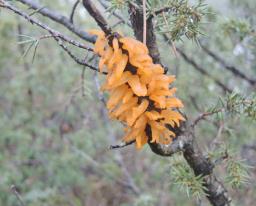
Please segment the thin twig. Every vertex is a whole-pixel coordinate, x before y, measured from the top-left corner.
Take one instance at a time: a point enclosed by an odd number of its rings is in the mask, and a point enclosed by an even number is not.
[[[99,99],[103,104],[106,108],[107,101],[105,99],[103,94],[100,90],[100,85],[99,80],[96,73],[94,75],[94,80],[97,90],[97,95]]]
[[[112,13],[118,20],[119,18],[119,21],[111,27],[113,28],[119,24],[122,23],[124,23],[130,27],[131,27],[131,23],[124,18],[115,11]],[[101,0],[99,0],[99,2],[106,11],[108,9],[108,5],[104,2]]]
[[[32,24],[36,25],[40,27],[45,30],[46,30],[53,36],[58,37],[67,42],[77,47],[88,50],[89,51],[93,51],[93,49],[70,38],[53,29],[34,18],[29,16],[29,15],[15,7],[5,1],[4,2],[1,6],[0,4],[0,8],[1,7],[8,9],[12,11],[20,16],[21,16],[31,23]]]
[[[151,14],[149,18],[152,18],[158,15],[163,13],[164,12],[168,12],[169,10],[173,10],[173,7],[171,6],[166,6],[168,7],[164,7],[157,10],[152,13],[152,16]]]
[[[76,9],[80,1],[81,0],[77,0],[74,4],[72,8],[69,21],[73,24],[73,20],[75,12]]]
[[[94,43],[96,40],[96,36],[88,34],[87,32],[76,27],[71,23],[69,18],[65,16],[62,15],[56,11],[51,10],[48,8],[46,8],[35,1],[33,0],[16,0],[18,1],[29,6],[31,8],[35,10],[42,15],[47,17],[56,22],[62,25],[75,34],[85,40],[89,42]],[[40,8],[44,8],[42,9],[40,11]]]
[[[81,77],[81,86],[82,84],[81,88],[82,87],[81,91],[82,93],[82,97],[83,97],[87,96],[85,94],[85,71],[86,67],[85,66],[82,70]]]
[[[92,70],[99,72],[98,68],[95,67],[86,63],[85,60],[82,60],[78,58],[68,49],[66,45],[64,45],[60,38],[56,37],[54,37],[57,42],[61,48],[65,51],[66,51],[66,52],[73,60],[79,64],[87,67],[91,69]],[[108,74],[106,72],[102,72],[102,74],[106,74],[104,75]]]
[[[147,36],[147,25],[146,10],[146,0],[143,0],[143,42],[146,46],[147,38],[146,40]]]
[[[188,56],[185,52],[178,48],[175,49],[180,53],[182,57],[185,61],[193,66],[193,68],[200,72],[201,74],[208,77],[213,80],[214,80],[214,81],[224,92],[228,92],[231,93],[232,91],[228,86],[223,83],[215,77],[212,76],[209,72],[204,69],[192,59],[189,57]]]
[[[4,1],[3,4],[0,4],[0,7],[2,7],[10,10],[29,21],[29,22],[38,26],[48,31],[52,36],[58,43],[68,54],[71,58],[77,62],[78,64],[86,66],[91,69],[95,71],[98,71],[98,69],[88,64],[83,60],[81,60],[78,58],[65,46],[61,40],[63,40],[71,44],[80,48],[87,49],[88,51],[92,51],[92,49],[87,47],[86,46],[75,41],[52,29],[46,25],[45,25],[39,21],[31,17],[27,14],[21,11],[15,7]],[[103,74],[107,74],[105,73],[103,72]],[[48,35],[47,38],[49,37]]]
[[[178,54],[174,43],[170,37],[169,40],[171,42],[171,46],[174,54],[176,58],[177,56],[178,58]],[[164,12],[162,12],[162,15],[164,19],[166,25],[168,28],[168,22]]]
[[[18,191],[16,186],[15,185],[11,185],[11,191],[16,197],[18,201],[21,206],[25,206],[25,205]]]
[[[92,16],[99,26],[104,32],[106,35],[110,35],[112,34],[112,30],[111,29],[108,25],[106,21],[103,16],[102,16],[100,12],[92,2],[91,0],[83,0],[83,4],[86,9],[91,16]]]
[[[128,142],[121,142],[120,144],[116,145],[112,145],[108,148],[111,150],[114,149],[118,149],[123,148],[130,145],[135,143],[135,140]]]
[[[241,69],[236,68],[236,67],[229,64],[223,59],[208,48],[205,45],[201,44],[200,45],[201,47],[205,53],[211,57],[217,62],[224,68],[232,73],[236,76],[247,81],[251,86],[256,85],[256,79],[251,78],[246,75],[246,74],[241,71]]]
[[[205,112],[201,114],[195,119],[191,125],[193,128],[202,120],[206,118],[208,116],[210,116],[224,111],[224,109],[222,108],[211,112]]]
[[[45,6],[42,7],[35,10],[31,13],[30,12],[29,16],[32,16],[37,13],[41,10],[45,8]]]

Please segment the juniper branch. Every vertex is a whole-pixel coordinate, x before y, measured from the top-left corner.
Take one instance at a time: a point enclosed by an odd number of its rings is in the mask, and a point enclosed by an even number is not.
[[[177,140],[182,137],[185,138],[185,141],[182,148],[178,147],[178,151],[183,151],[183,155],[189,165],[193,170],[196,176],[200,175],[203,176],[204,187],[206,188],[207,197],[213,206],[221,206],[230,205],[230,199],[225,188],[222,184],[214,175],[212,170],[214,165],[203,155],[201,151],[197,145],[194,135],[194,130],[186,122],[181,129],[176,129]],[[135,35],[138,40],[142,40],[143,36],[143,26],[142,15],[140,11],[134,7],[130,6],[131,21]],[[149,50],[149,52],[152,57],[156,56],[159,63],[160,61],[159,54],[154,33],[154,28],[150,26],[152,26],[152,21],[148,20],[148,25],[147,45],[148,47],[153,45],[154,50]],[[158,144],[149,144],[152,151],[157,154],[163,156],[171,156],[173,150],[168,151],[164,151],[165,147]],[[138,4],[142,5],[142,1],[138,0],[137,1]],[[146,131],[149,136],[150,136],[150,131]],[[169,147],[175,143],[174,141]]]
[[[67,52],[70,57],[75,60],[78,64],[83,65],[95,71],[97,71],[99,70],[95,67],[86,63],[85,61],[81,60],[79,60],[63,43],[59,40],[63,40],[71,44],[80,48],[87,49],[88,51],[92,51],[92,49],[72,39],[52,29],[48,26],[35,19],[24,12],[18,9],[5,1],[2,1],[4,2],[0,4],[0,7],[2,7],[11,11],[24,18],[30,22],[32,24],[36,25],[49,32],[52,36],[57,42],[65,52]]]
[[[91,1],[92,0],[83,0],[83,4],[86,9],[89,13],[94,19],[102,30],[103,30],[105,34],[110,35],[112,34],[112,30],[111,29],[108,25],[106,21],[103,16],[102,16],[100,12]]]
[[[93,35],[91,35],[84,31],[74,26],[74,25],[70,20],[68,17],[64,16],[56,11],[46,8],[43,6],[32,0],[16,0],[26,5],[35,10],[38,10],[38,13],[62,25],[75,34],[81,38],[89,42],[94,43],[96,39],[97,38]],[[39,9],[42,8],[44,9]]]

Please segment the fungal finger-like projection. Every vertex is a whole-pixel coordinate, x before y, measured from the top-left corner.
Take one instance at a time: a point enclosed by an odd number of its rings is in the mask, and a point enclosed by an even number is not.
[[[175,79],[175,77],[164,74],[164,68],[159,64],[154,64],[149,54],[148,49],[144,44],[130,37],[124,37],[117,33],[107,37],[103,32],[95,30],[89,33],[97,35],[97,39],[95,43],[94,52],[100,56],[99,67],[100,72],[107,71],[107,77],[105,82],[102,86],[102,90],[109,92],[110,96],[107,103],[110,118],[120,121],[125,124],[123,141],[128,142],[136,140],[136,146],[139,150],[146,142],[165,144],[170,144],[173,138],[175,138],[175,133],[167,128],[168,124],[172,127],[180,127],[180,122],[186,120],[176,109],[183,107],[182,102],[174,96],[176,89],[169,86]]]

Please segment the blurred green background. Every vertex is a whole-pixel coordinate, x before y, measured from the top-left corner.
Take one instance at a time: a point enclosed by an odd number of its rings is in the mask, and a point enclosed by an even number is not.
[[[203,195],[193,195],[193,189],[183,187],[177,177],[183,178],[181,171],[172,170],[177,163],[183,167],[187,166],[179,154],[171,158],[157,156],[146,146],[140,151],[131,146],[118,150],[108,150],[109,146],[120,142],[123,135],[122,125],[108,119],[106,110],[100,98],[101,94],[98,89],[98,82],[105,78],[75,63],[58,45],[54,40],[49,38],[40,40],[34,57],[35,46],[23,41],[33,38],[37,38],[47,33],[7,10],[0,8],[0,206],[16,206],[22,204],[19,199],[27,206],[97,206],[126,206],[130,205],[141,206],[158,205],[162,206],[173,205],[210,205]],[[254,205],[256,200],[255,172],[256,158],[256,130],[255,121],[243,114],[219,114],[199,123],[196,129],[197,139],[205,154],[215,158],[228,149],[233,157],[216,166],[215,171],[228,189],[233,199],[233,205]],[[221,100],[226,101],[226,94],[211,77],[218,79],[231,89],[240,94],[249,97],[255,94],[255,87],[228,71],[211,57],[194,41],[184,38],[175,44],[211,75],[206,76],[197,71],[180,56],[176,57],[172,50],[158,33],[158,42],[163,62],[169,67],[169,73],[178,76],[175,85],[178,89],[177,95],[185,104],[184,110],[190,119],[196,118],[198,114],[217,106]],[[207,13],[203,18],[200,29],[204,35],[200,35],[201,42],[230,64],[235,66],[252,79],[256,79],[256,48],[255,17],[256,2],[252,0],[210,1],[206,1]],[[97,27],[80,3],[74,19],[76,25],[86,31]],[[43,0],[39,3],[68,16],[74,1],[70,0],[55,1]],[[37,13],[33,16],[53,28],[81,41],[63,27]],[[120,24],[115,29],[131,36],[132,32],[129,27]],[[232,163],[242,167],[240,173],[230,172],[229,168]],[[211,142],[217,135],[220,142],[218,147],[211,150]],[[85,57],[87,52],[69,46],[78,56]],[[29,13],[33,11],[18,2],[12,1],[13,4]],[[107,13],[103,14],[113,26],[118,20]],[[243,175],[249,176],[249,183],[240,184]],[[240,175],[236,183],[232,182],[235,175]],[[128,19],[127,12],[120,12]],[[251,167],[247,173],[247,166]]]

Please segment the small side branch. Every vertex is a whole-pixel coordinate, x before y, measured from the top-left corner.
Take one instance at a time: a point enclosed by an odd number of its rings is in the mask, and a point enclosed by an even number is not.
[[[77,63],[81,65],[85,66],[91,69],[92,70],[99,72],[98,68],[95,67],[86,63],[85,60],[82,60],[76,57],[67,47],[68,46],[65,46],[61,40],[61,39],[54,37],[54,38],[62,49]],[[105,73],[105,75],[108,73],[103,72],[104,75]]]
[[[185,61],[193,66],[193,68],[200,72],[201,74],[210,78],[214,80],[214,81],[224,92],[228,92],[231,93],[232,91],[229,87],[216,78],[214,77],[209,73],[205,70],[192,59],[188,57],[186,53],[180,49],[178,48],[175,49],[180,53],[180,54]]]
[[[146,44],[147,34],[147,25],[146,10],[146,0],[143,0],[143,43]]]
[[[113,149],[118,149],[123,148],[130,145],[135,143],[135,140],[128,142],[121,142],[120,144],[116,145],[112,145],[108,148],[112,150]]]
[[[224,111],[224,109],[222,108],[211,112],[205,112],[199,115],[193,122],[191,126],[194,128],[200,121],[204,119],[208,116],[210,116]]]
[[[89,51],[93,51],[93,49],[86,46],[85,45],[78,42],[62,34],[55,30],[44,24],[38,20],[30,16],[24,12],[13,6],[5,1],[3,1],[3,4],[0,4],[0,7],[2,7],[10,10],[22,17],[24,18],[32,24],[33,24],[40,27],[41,28],[47,31],[53,36],[58,37],[67,42],[77,47],[88,50]]]
[[[130,21],[129,23],[124,17],[123,17],[116,12],[115,11],[112,13],[114,17],[115,16],[118,20],[119,19],[118,23],[121,22],[119,23],[124,23],[130,27],[131,27]],[[108,8],[108,6],[104,1],[100,0],[99,1],[99,2],[106,11]],[[112,26],[112,27],[116,27],[114,26],[116,25]]]
[[[155,143],[148,143],[152,151],[153,152],[158,155],[163,156],[171,156],[174,154],[185,150],[186,147],[190,144],[192,140],[190,135],[183,135],[176,137],[171,144],[167,145],[163,145]]]
[[[30,8],[35,10],[42,15],[49,18],[54,21],[62,25],[75,34],[85,40],[89,42],[93,43],[96,41],[96,37],[93,35],[91,35],[84,31],[79,29],[80,28],[75,27],[68,17],[62,15],[56,11],[46,8],[35,1],[33,0],[16,0],[18,1],[30,7]]]
[[[98,69],[86,63],[85,61],[81,60],[80,60],[70,51],[68,49],[63,43],[61,40],[63,40],[71,44],[80,48],[87,49],[88,51],[92,51],[92,49],[87,47],[86,46],[75,41],[52,29],[46,25],[35,19],[31,17],[27,14],[13,6],[5,1],[2,2],[4,3],[0,2],[0,7],[6,8],[7,9],[13,12],[29,21],[32,24],[36,25],[49,32],[51,36],[55,39],[62,48],[63,49],[67,52],[70,57],[75,60],[78,64],[86,66],[91,69],[95,71],[98,71]],[[46,36],[47,38],[50,36]]]
[[[234,66],[230,65],[227,63],[226,63],[224,59],[223,59],[208,48],[205,45],[201,44],[201,47],[205,53],[211,57],[217,62],[224,68],[232,73],[236,76],[247,81],[249,84],[253,86],[256,85],[256,79],[253,79],[249,77]]]
[[[129,5],[129,10],[131,23],[134,34],[137,40],[143,42],[143,27],[144,23],[143,19],[143,12],[141,9],[137,8],[137,6],[131,3]],[[146,26],[146,31],[147,29],[146,36],[146,44],[149,50],[149,53],[152,58],[154,63],[160,63],[160,55],[159,50],[157,45],[156,36],[154,32],[154,26],[152,20],[153,19],[147,19]]]
[[[73,24],[74,22],[73,23],[74,16],[76,9],[79,4],[80,0],[77,0],[74,4],[72,8],[69,21]]]
[[[11,186],[11,191],[16,197],[19,202],[20,206],[25,206],[25,204],[22,199],[18,191],[16,186],[14,185]],[[0,3],[1,5],[1,0]]]

